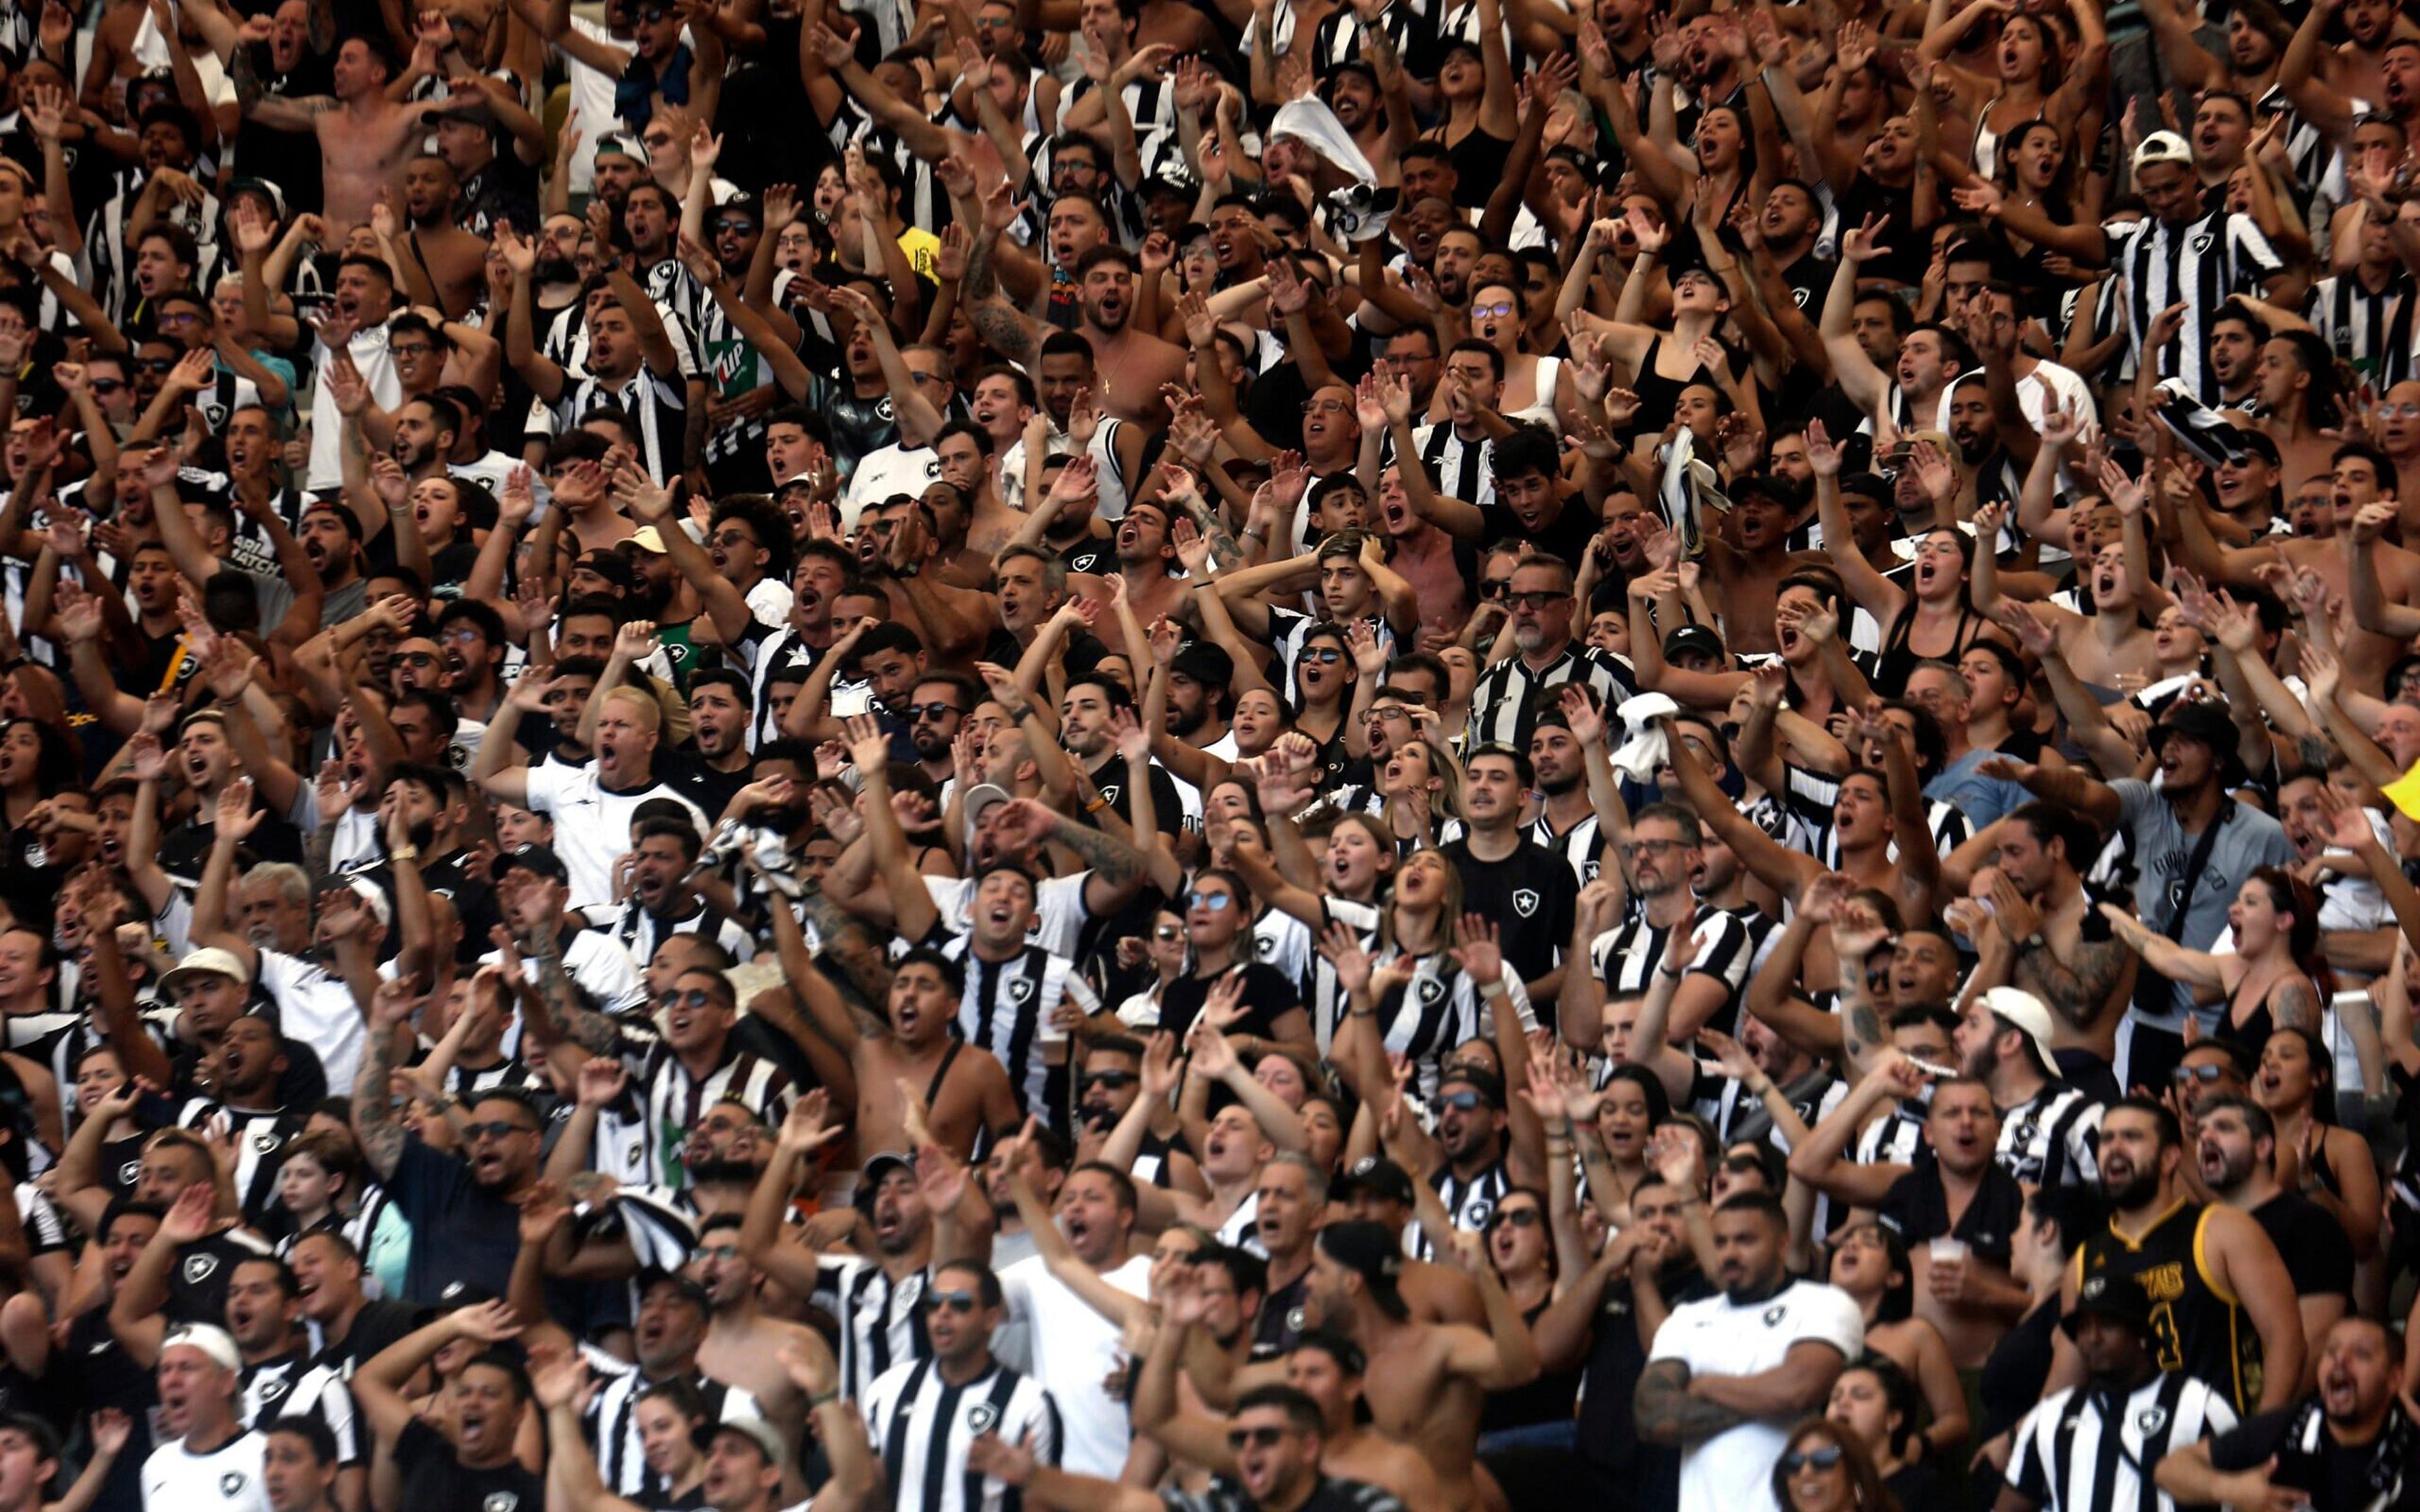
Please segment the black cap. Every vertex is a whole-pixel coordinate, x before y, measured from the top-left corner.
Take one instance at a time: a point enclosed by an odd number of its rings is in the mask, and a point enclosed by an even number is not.
[[[2154,730],[2155,743],[2164,732],[2173,732],[2204,744],[2222,756],[2236,751],[2240,740],[2236,727],[2225,703],[2180,697],[2172,702],[2161,716]]]
[[[517,867],[527,870],[539,876],[568,885],[567,869],[551,847],[534,843],[525,843],[503,854],[493,865],[493,876],[500,881],[505,872]]]
[[[1838,480],[1838,486],[1843,495],[1862,495],[1887,506],[1894,502],[1894,491],[1890,482],[1872,472],[1849,473],[1844,471]]]
[[[1170,663],[1171,673],[1183,673],[1194,682],[1207,687],[1223,688],[1228,687],[1233,677],[1233,664],[1231,654],[1214,642],[1197,640],[1189,641],[1181,647]]]
[[[2150,1301],[2139,1280],[2132,1275],[2102,1272],[2086,1277],[2080,1285],[2075,1303],[2060,1319],[2060,1327],[2072,1337],[2077,1322],[2085,1316],[2095,1315],[2129,1325],[2139,1335],[2149,1336],[2152,1332]]]
[[[442,1289],[434,1304],[419,1308],[414,1326],[425,1326],[435,1319],[463,1309],[479,1306],[500,1300],[499,1295],[482,1285],[458,1279],[447,1283]]]
[[[600,548],[585,553],[578,559],[576,565],[593,572],[613,581],[625,590],[637,587],[638,575],[628,557],[621,549]]]
[[[1404,1257],[1400,1241],[1381,1224],[1364,1219],[1327,1224],[1318,1233],[1319,1249],[1331,1260],[1363,1276],[1373,1301],[1390,1316],[1401,1319],[1408,1312],[1397,1288]]]
[[[1333,1193],[1340,1199],[1360,1191],[1409,1207],[1415,1204],[1415,1188],[1411,1178],[1402,1166],[1385,1157],[1373,1155],[1361,1158],[1334,1184]]]
[[[1699,625],[1684,625],[1672,631],[1664,641],[1664,656],[1668,662],[1683,655],[1704,655],[1721,662],[1728,660],[1727,651],[1719,634],[1711,627]]]
[[[641,1296],[659,1284],[669,1285],[676,1295],[693,1304],[702,1311],[711,1312],[711,1297],[702,1283],[683,1272],[673,1270],[655,1270],[645,1273],[642,1279]]]

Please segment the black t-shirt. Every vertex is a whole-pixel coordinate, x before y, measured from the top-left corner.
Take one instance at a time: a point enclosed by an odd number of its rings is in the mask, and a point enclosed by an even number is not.
[[[1601,526],[1582,496],[1575,494],[1567,499],[1555,517],[1534,533],[1523,525],[1511,508],[1499,502],[1485,505],[1480,510],[1485,521],[1481,541],[1512,540],[1569,563],[1576,569]]]
[[[1876,1210],[1877,1219],[1895,1232],[1910,1249],[1942,1236],[1964,1240],[1978,1258],[2004,1267],[2009,1262],[2011,1236],[2023,1219],[2024,1191],[2019,1182],[1995,1162],[1986,1165],[1979,1189],[1953,1227],[1939,1162],[1926,1160],[1894,1182]]]
[[[1172,839],[1182,832],[1184,813],[1173,779],[1156,762],[1149,768],[1156,830]],[[1132,801],[1127,783],[1126,759],[1113,752],[1103,765],[1090,774],[1110,809],[1131,825],[1133,814]],[[1089,816],[1078,816],[1080,820],[1097,828]]]
[[[1231,1031],[1270,1040],[1276,1037],[1275,1021],[1280,1014],[1302,1006],[1300,992],[1286,975],[1260,962],[1243,964],[1244,983],[1241,1004],[1247,1016]],[[1159,1027],[1176,1036],[1180,1043],[1202,1011],[1215,978],[1203,978],[1188,974],[1170,983],[1161,996]]]
[[[343,1341],[328,1345],[313,1363],[338,1366],[349,1379],[360,1365],[411,1333],[420,1321],[418,1308],[389,1298],[365,1302]]]
[[[2397,1424],[2401,1413],[2390,1405],[2386,1429],[2368,1444],[2344,1445],[2326,1427],[2309,1422],[2319,1412],[2316,1402],[2307,1398],[2288,1409],[2248,1416],[2238,1427],[2211,1441],[2212,1467],[2229,1473],[2257,1468],[2274,1457],[2277,1462],[2270,1484],[2302,1490],[2310,1512],[2345,1512],[2380,1507],[2398,1512],[2420,1510],[2420,1475],[2412,1465],[2413,1431]],[[2397,1494],[2381,1501],[2390,1487]]]
[[[1497,924],[1504,961],[1526,982],[1553,971],[1557,950],[1569,943],[1573,934],[1578,883],[1569,862],[1533,841],[1523,840],[1506,859],[1487,862],[1473,856],[1466,837],[1441,848],[1462,875],[1465,911],[1483,916]]]
[[[701,809],[710,821],[719,821],[732,799],[752,781],[752,767],[744,765],[735,773],[717,770],[693,752],[678,751],[659,760],[662,778]]]
[[[138,1365],[108,1327],[106,1306],[83,1312],[70,1322],[65,1343],[54,1353],[39,1394],[28,1406],[53,1422],[66,1437],[71,1437],[78,1424],[97,1410],[115,1407],[132,1421],[129,1441],[113,1464],[95,1506],[102,1512],[143,1512],[141,1468],[156,1443],[150,1433],[151,1409],[158,1401],[154,1373]]]
[[[419,1236],[444,1234],[444,1243],[413,1242],[404,1300],[424,1304],[436,1304],[447,1284],[458,1281],[480,1287],[500,1297],[508,1292],[511,1269],[519,1250],[519,1210],[498,1194],[476,1185],[466,1159],[435,1151],[416,1137],[407,1140],[386,1190]],[[405,1505],[458,1504],[416,1502],[407,1495]]]
[[[169,1277],[169,1301],[163,1311],[171,1324],[206,1323],[225,1327],[226,1293],[236,1264],[270,1253],[262,1243],[240,1242],[231,1231],[212,1235],[181,1248]]]
[[[494,1469],[474,1469],[462,1465],[445,1439],[426,1422],[414,1418],[398,1435],[394,1457],[404,1476],[399,1505],[416,1508],[487,1508],[493,1512],[538,1512],[545,1504],[544,1482],[513,1459]]]

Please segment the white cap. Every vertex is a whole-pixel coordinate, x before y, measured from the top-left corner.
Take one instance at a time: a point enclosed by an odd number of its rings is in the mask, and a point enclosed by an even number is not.
[[[2174,131],[2157,131],[2145,137],[2138,146],[2132,161],[2133,168],[2137,171],[2151,163],[2174,162],[2191,165],[2194,162],[2191,147],[2183,136]]]
[[[230,1371],[241,1371],[241,1359],[236,1343],[225,1330],[206,1322],[179,1326],[168,1332],[162,1341],[161,1351],[178,1346],[191,1347],[202,1352],[215,1364]]]
[[[2024,1032],[2033,1042],[2041,1070],[2047,1074],[2055,1075],[2058,1068],[2053,1051],[2054,1022],[2049,1008],[2035,995],[2014,987],[2001,986],[1985,991],[1978,999],[1987,1011],[2009,1026]]]

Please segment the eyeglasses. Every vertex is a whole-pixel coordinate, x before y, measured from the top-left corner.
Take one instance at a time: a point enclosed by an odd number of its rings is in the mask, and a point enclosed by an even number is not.
[[[1222,912],[1233,905],[1235,901],[1232,894],[1224,893],[1209,893],[1197,890],[1187,893],[1186,901],[1188,907],[1202,907],[1214,912]]]
[[[1119,1071],[1109,1071],[1085,1074],[1078,1079],[1078,1091],[1088,1091],[1095,1088],[1115,1091],[1139,1083],[1140,1077],[1138,1072]]]
[[[1622,848],[1625,854],[1631,855],[1645,854],[1651,856],[1659,856],[1685,848],[1684,842],[1675,840],[1637,840]]]
[[[1542,610],[1559,604],[1567,605],[1573,601],[1571,594],[1548,591],[1529,591],[1526,592],[1508,592],[1504,596],[1512,607]]]
[[[1515,312],[1515,305],[1508,301],[1483,305],[1474,305],[1470,311],[1471,318],[1479,318],[1509,316]]]
[[[975,1293],[964,1289],[946,1292],[927,1292],[922,1301],[926,1311],[938,1313],[946,1310],[961,1314],[970,1314],[978,1307],[980,1300]]]
[[[716,1245],[699,1247],[691,1252],[691,1258],[697,1260],[729,1260],[738,1258],[742,1251],[734,1242]]]
[[[909,369],[909,376],[912,381],[920,383],[931,383],[943,381],[941,375],[926,371]]]
[[[520,1125],[508,1120],[492,1120],[488,1122],[465,1124],[461,1132],[466,1139],[474,1142],[483,1138],[501,1140],[510,1135],[521,1134],[535,1134],[538,1132],[535,1127]]]
[[[1489,1229],[1507,1225],[1516,1227],[1534,1227],[1542,1222],[1543,1214],[1534,1206],[1510,1209],[1499,1209],[1493,1214],[1488,1225]]]
[[[675,139],[671,132],[654,133],[644,135],[642,140],[644,145],[653,147],[669,147]]]
[[[1305,648],[1299,655],[1298,660],[1317,662],[1323,665],[1331,665],[1342,661],[1342,653],[1335,647]]]
[[[715,532],[711,538],[711,544],[726,548],[754,547],[760,544],[746,531],[728,529]]]
[[[440,639],[449,641],[465,642],[479,639],[482,632],[475,625],[463,624],[442,631]]]
[[[1307,415],[1323,414],[1340,414],[1349,412],[1352,406],[1343,401],[1332,399],[1308,400],[1302,405],[1302,412]]]
[[[948,716],[962,716],[966,711],[942,702],[931,702],[920,704],[908,704],[904,712],[911,721],[926,719],[939,720]]]
[[[398,358],[423,358],[431,355],[435,349],[433,346],[426,342],[390,343],[390,354]]]
[[[1786,1473],[1794,1473],[1810,1465],[1819,1470],[1828,1471],[1838,1467],[1844,1454],[1838,1444],[1808,1451],[1792,1451],[1782,1457],[1780,1463]]]
[[[1228,1431],[1227,1440],[1231,1452],[1240,1452],[1248,1447],[1273,1448],[1290,1435],[1287,1428],[1270,1426],[1249,1428],[1233,1428]]]
[[[668,989],[658,995],[656,1002],[659,1007],[667,1009],[684,1006],[693,1009],[710,1006],[713,1001],[711,995],[702,989],[691,989],[685,993],[677,989]]]

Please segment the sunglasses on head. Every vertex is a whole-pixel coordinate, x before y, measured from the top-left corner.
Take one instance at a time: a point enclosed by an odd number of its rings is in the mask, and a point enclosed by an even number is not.
[[[923,1299],[923,1306],[929,1312],[940,1312],[945,1310],[960,1314],[971,1314],[981,1302],[974,1292],[964,1290],[928,1292]]]
[[[1745,1175],[1760,1173],[1762,1168],[1760,1162],[1754,1157],[1743,1154],[1736,1154],[1726,1157],[1721,1163],[1723,1169],[1734,1175]]]
[[[1810,1465],[1819,1470],[1827,1471],[1837,1467],[1844,1457],[1840,1447],[1836,1444],[1813,1450],[1791,1451],[1783,1456],[1780,1462],[1786,1473],[1794,1473]]]

